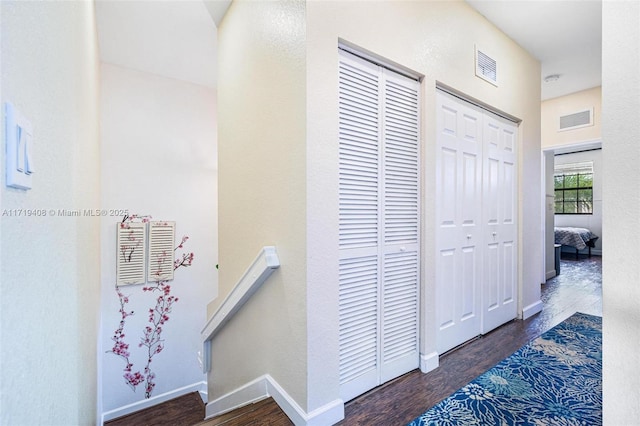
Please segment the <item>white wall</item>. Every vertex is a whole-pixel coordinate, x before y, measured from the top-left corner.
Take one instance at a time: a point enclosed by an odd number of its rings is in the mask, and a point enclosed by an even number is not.
[[[165,349],[153,358],[151,368],[157,374],[153,398],[167,393],[198,389],[205,380],[197,355],[201,351],[200,330],[206,320],[206,305],[217,295],[217,164],[216,141],[216,91],[207,87],[102,63],[101,68],[101,207],[108,210],[126,209],[133,214],[150,214],[154,219],[176,221],[176,240],[187,234],[190,238],[183,250],[196,253],[192,267],[177,269],[171,293],[179,298],[164,328]],[[144,404],[144,386],[140,386],[134,393],[122,379],[124,360],[107,351],[114,345],[111,339],[120,319],[118,298],[115,291],[115,263],[116,259],[115,226],[123,218],[109,215],[101,220],[102,275],[101,280],[101,329],[99,359],[101,366],[101,404],[107,418],[123,414],[122,409],[129,404]],[[141,291],[142,285],[121,287],[122,292],[130,298],[129,306],[136,314],[128,318],[125,331],[135,369],[143,369],[146,357],[137,345],[155,296]]]
[[[1,219],[0,326],[0,389],[1,423],[8,425],[54,424],[59,425],[94,424],[96,412],[96,338],[98,327],[100,272],[99,219],[88,217],[59,217],[50,211],[60,209],[94,209],[100,204],[98,110],[98,62],[93,2],[43,2],[1,1],[0,5],[1,17],[2,109],[6,101],[12,102],[32,123],[34,135],[33,156],[36,170],[33,176],[33,189],[26,192],[5,187],[4,149],[0,150],[2,177],[0,192],[2,209],[43,209],[48,215],[36,217],[2,215]]]
[[[554,220],[555,226],[563,226],[578,227],[590,229],[593,233],[599,237],[594,248],[592,250],[592,254],[602,254],[602,247],[604,238],[602,230],[602,209],[603,201],[602,182],[603,178],[602,163],[602,150],[594,150],[569,154],[555,155],[555,166],[563,164],[589,161],[593,161],[593,214],[589,215],[554,215]],[[567,249],[573,251],[573,249]]]
[[[618,2],[603,1],[603,71],[602,75],[603,123],[602,127],[604,180],[603,188],[606,198],[603,208],[603,228],[607,236],[603,261],[603,419],[605,425],[636,425],[640,416],[640,407],[637,391],[640,387],[640,376],[637,372],[637,367],[640,363],[640,352],[637,345],[640,340],[640,270],[636,259],[637,245],[634,232],[640,225],[640,174],[637,167],[640,162],[640,122],[637,115],[640,110],[640,3],[635,1]]]

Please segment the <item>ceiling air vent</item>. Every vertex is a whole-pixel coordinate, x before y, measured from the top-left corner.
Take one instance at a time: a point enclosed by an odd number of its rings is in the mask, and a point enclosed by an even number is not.
[[[593,108],[589,108],[584,110],[569,114],[565,115],[559,117],[559,126],[558,131],[563,131],[572,130],[584,127],[593,125]]]
[[[476,75],[477,76],[494,85],[497,86],[497,64],[496,60],[492,58],[486,53],[482,51],[476,47],[475,51],[475,55]]]

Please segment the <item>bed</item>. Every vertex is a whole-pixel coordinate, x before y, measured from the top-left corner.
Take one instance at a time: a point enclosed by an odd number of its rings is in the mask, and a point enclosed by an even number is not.
[[[578,258],[579,251],[588,248],[589,257],[591,257],[591,251],[599,237],[592,233],[589,229],[573,227],[555,227],[555,243],[564,246],[575,248],[576,252],[576,258]]]

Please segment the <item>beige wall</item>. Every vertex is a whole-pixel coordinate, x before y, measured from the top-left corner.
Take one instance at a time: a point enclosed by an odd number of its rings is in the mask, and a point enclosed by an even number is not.
[[[423,303],[425,310],[422,325],[422,354],[429,355],[435,351],[435,311],[433,282],[435,277],[435,242],[432,230],[435,222],[435,147],[435,84],[439,81],[523,120],[519,128],[520,156],[519,184],[520,228],[520,247],[519,278],[522,289],[521,308],[539,302],[540,283],[544,281],[542,251],[540,132],[540,64],[463,2],[332,2],[312,1],[307,4],[307,124],[308,300],[309,396],[307,405],[312,411],[336,398],[338,388],[337,309],[338,255],[337,250],[338,204],[338,42],[340,38],[424,75],[423,87],[423,143],[422,162],[424,171],[423,224]],[[500,80],[498,88],[474,76],[474,43],[492,53],[498,61]]]
[[[598,140],[601,138],[602,102],[602,91],[601,86],[568,95],[544,101],[541,105],[542,135],[542,149]],[[572,130],[558,132],[560,116],[573,113],[587,109],[592,107],[594,111],[593,119],[594,125]]]
[[[33,190],[23,191],[6,188],[3,175],[0,192],[2,209],[44,209],[47,216],[3,216],[1,220],[1,348],[0,389],[1,423],[9,425],[44,424],[87,425],[96,423],[96,347],[98,326],[100,266],[99,251],[99,219],[91,217],[57,217],[49,211],[60,209],[94,209],[99,207],[98,78],[98,61],[93,2],[43,2],[1,1],[2,104],[9,100],[32,122],[34,137],[33,156],[36,170],[33,176]],[[0,159],[4,165],[4,148]]]
[[[282,265],[235,317],[217,336],[212,345],[212,371],[209,376],[209,402],[268,372],[302,406],[306,399],[306,309],[306,230],[305,67],[305,50],[304,3],[291,1],[281,2],[234,1],[219,29],[218,147],[219,151],[219,297],[210,307],[210,312],[225,298],[263,246],[275,245]]]
[[[322,411],[339,400],[338,365],[337,257],[338,199],[338,42],[341,38],[425,75],[423,89],[424,244],[423,298],[425,307],[423,323],[422,353],[435,352],[434,264],[435,242],[431,231],[435,218],[434,156],[435,152],[435,85],[437,80],[523,120],[520,126],[519,218],[521,309],[539,303],[540,283],[544,281],[542,250],[539,63],[463,2],[260,2],[235,1],[219,29],[219,140],[220,300],[224,298],[263,245],[272,244],[278,247],[282,266],[213,342],[213,372],[209,375],[210,401],[269,372],[307,413]],[[474,43],[492,53],[498,60],[501,78],[498,88],[474,76]],[[220,301],[210,305],[210,314]]]
[[[640,416],[640,407],[637,391],[640,386],[640,375],[636,372],[640,361],[638,346],[640,338],[640,269],[636,260],[637,244],[632,234],[640,225],[640,174],[637,167],[640,162],[640,122],[637,117],[640,110],[640,3],[633,1],[623,2],[603,1],[603,69],[602,94],[603,114],[602,125],[604,182],[603,229],[607,236],[603,261],[603,398],[604,406],[603,419],[605,425],[636,425]]]

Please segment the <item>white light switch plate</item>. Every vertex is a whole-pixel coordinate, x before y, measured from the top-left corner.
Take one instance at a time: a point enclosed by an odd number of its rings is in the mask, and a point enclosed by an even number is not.
[[[32,175],[34,171],[32,154],[33,150],[33,136],[32,127],[29,121],[17,111],[11,103],[7,102],[5,106],[6,176],[6,182],[7,186],[20,189],[27,190],[32,188]]]

